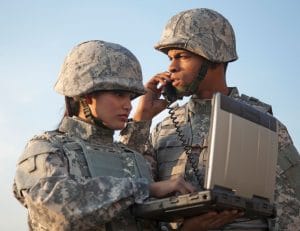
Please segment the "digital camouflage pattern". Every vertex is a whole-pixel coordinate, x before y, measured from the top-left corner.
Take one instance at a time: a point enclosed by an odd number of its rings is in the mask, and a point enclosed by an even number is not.
[[[94,91],[103,90],[124,90],[133,92],[138,96],[145,93],[145,92],[142,82],[142,73],[140,65],[136,57],[127,49],[121,45],[98,40],[93,40],[82,43],[73,48],[66,58],[60,71],[58,80],[55,86],[55,90],[59,93],[66,96],[71,97],[83,95]]]
[[[129,123],[128,121],[126,128],[123,129],[120,133],[120,142],[125,144],[129,147],[135,150],[140,153],[143,153],[144,158],[147,160],[147,164],[151,170],[152,175],[157,172],[155,170],[156,166],[156,162],[154,160],[153,162],[152,154],[153,156],[152,150],[149,150],[150,145],[148,144],[149,140],[148,138],[150,133],[150,131],[151,121],[130,121]],[[155,179],[157,177],[154,175],[151,176]],[[145,149],[149,151],[149,153],[146,153]]]
[[[149,196],[149,183],[152,179],[135,169],[144,168],[144,173],[147,168],[142,159],[138,160],[129,154],[139,154],[119,143],[112,143],[113,137],[113,131],[105,128],[101,129],[74,117],[65,117],[60,126],[58,131],[47,132],[30,140],[18,162],[14,183],[14,196],[29,210],[28,219],[30,230],[130,230],[156,230],[152,223],[135,219],[131,214],[129,208],[133,203],[140,203]],[[112,176],[108,173],[100,176],[91,177],[91,168],[85,158],[87,150],[93,150],[95,155],[102,155],[103,150],[109,150],[111,155],[119,156],[123,166],[120,170],[121,177]],[[113,163],[108,160],[104,165],[113,168]]]
[[[285,126],[279,122],[278,135],[279,139],[278,144],[278,164],[277,169],[275,198],[278,216],[276,220],[269,220],[269,226],[265,221],[257,220],[249,222],[236,223],[231,225],[226,226],[226,229],[250,230],[262,230],[254,227],[264,227],[268,226],[274,230],[298,230],[300,226],[300,182],[300,157]],[[123,141],[127,142],[130,146],[139,148],[139,151],[145,152],[148,156],[152,152],[152,162],[156,163],[154,175],[156,175],[158,180],[168,179],[180,175],[184,176],[186,180],[190,182],[201,191],[202,187],[199,185],[185,154],[181,143],[178,139],[173,123],[169,117],[167,117],[153,129],[150,141],[144,142],[149,136],[140,136],[138,140],[130,140],[128,135],[123,138]],[[191,98],[188,103],[175,109],[176,116],[185,138],[191,141],[192,151],[192,155],[198,162],[198,167],[203,176],[205,171],[205,162],[207,158],[205,150],[207,143],[208,132],[210,124],[211,100],[203,100]],[[264,112],[272,112],[271,106],[260,101],[255,98],[243,95],[239,96],[237,88],[231,88],[231,92],[230,96],[237,100],[242,101]],[[132,124],[132,131],[136,125]],[[145,146],[147,142],[146,150],[142,150]]]
[[[267,226],[274,230],[298,230],[300,226],[300,191],[299,187],[300,177],[300,158],[298,152],[294,146],[286,128],[282,123],[278,121],[279,126],[278,131],[278,164],[277,169],[275,198],[278,217],[274,220],[269,220],[269,226],[266,221],[258,220],[247,222],[237,223],[227,226],[226,229],[233,230],[261,230]],[[193,184],[198,190],[202,189],[197,180],[183,150],[182,144],[178,139],[173,122],[167,117],[153,129],[150,140],[147,141],[148,135],[144,136],[142,132],[137,139],[128,134],[124,134],[122,140],[132,147],[138,148],[140,152],[144,152],[148,158],[152,154],[153,175],[156,176],[156,180],[162,180],[184,175],[185,179]],[[207,146],[207,139],[210,122],[211,106],[211,101],[192,98],[187,104],[176,108],[175,112],[180,126],[186,139],[192,140],[192,157],[198,161],[198,167],[203,176],[205,171],[205,162],[207,159],[205,146]],[[245,95],[239,95],[237,88],[231,88],[230,96],[237,100],[242,101],[258,109],[267,113],[271,113],[272,109],[270,105],[264,103],[253,97],[249,97]],[[138,127],[134,122],[129,130],[133,131]]]
[[[163,52],[167,52],[168,48],[175,48],[184,49],[199,55],[215,63],[235,61],[237,58],[235,36],[232,26],[226,18],[217,12],[210,9],[201,8],[199,9],[193,9],[181,12],[172,17],[167,23],[162,34],[159,42],[155,46],[155,48]]]
[[[131,147],[135,147],[136,152],[137,151],[141,151],[140,153],[144,152],[148,140],[142,139],[146,142],[138,142],[138,145],[139,146],[135,146],[140,137],[148,137],[148,136],[150,132],[151,121],[129,121],[127,124],[126,128],[123,129],[120,133],[120,141],[123,143],[130,144]]]

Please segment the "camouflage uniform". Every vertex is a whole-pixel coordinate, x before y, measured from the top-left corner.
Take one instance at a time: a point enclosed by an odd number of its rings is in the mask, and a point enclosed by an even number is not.
[[[113,135],[114,131],[104,126],[99,126],[91,122],[87,123],[75,116],[71,117],[65,116],[57,130],[46,132],[30,140],[27,145],[17,164],[17,168],[14,183],[14,195],[28,210],[28,221],[30,230],[102,230],[110,231],[125,230],[156,230],[155,224],[135,218],[130,211],[130,206],[135,203],[140,203],[149,196],[149,184],[152,180],[150,171],[142,155],[128,148],[120,143],[113,143]],[[103,41],[88,41],[75,47],[66,59],[55,88],[60,93],[69,97],[78,97],[97,90],[126,90],[139,95],[144,93],[141,71],[138,61],[128,50],[117,44],[108,43]]]
[[[277,169],[275,199],[278,217],[276,221],[272,220],[269,221],[269,227],[275,230],[298,230],[300,226],[300,188],[299,184],[300,174],[300,157],[290,137],[286,128],[282,123],[278,121],[279,127],[278,135],[279,139],[278,146],[278,164]],[[122,140],[128,145],[135,148],[149,156],[151,154],[156,163],[154,175],[156,175],[158,180],[163,180],[182,175],[199,190],[203,189],[199,184],[188,161],[185,153],[176,133],[174,125],[170,117],[168,117],[156,125],[151,134],[151,139],[147,141],[147,135],[142,138],[141,134],[139,140],[133,139],[130,134],[123,135]],[[175,113],[181,129],[184,134],[186,139],[191,141],[193,159],[198,160],[198,166],[203,177],[205,170],[205,162],[207,159],[205,148],[210,124],[211,100],[203,100],[191,98],[188,103],[175,109]],[[238,92],[236,88],[232,88],[229,96],[244,102],[264,112],[271,113],[271,106],[261,102],[254,98],[243,95],[239,96]],[[267,227],[266,221],[258,221],[237,223],[233,225],[228,225],[225,229],[252,230],[261,230],[264,228],[256,229],[252,227]],[[131,124],[127,130],[136,130],[137,124]]]
[[[275,198],[277,207],[279,230],[295,230],[296,227],[300,227],[300,218],[299,214],[300,202],[300,194],[299,179],[300,174],[295,171],[300,171],[300,158],[298,153],[294,146],[288,133],[283,124],[279,122],[279,141],[278,146],[279,154],[277,172],[277,180]],[[169,116],[156,126],[152,134],[151,139],[155,152],[155,158],[157,162],[158,180],[166,179],[178,175],[184,175],[187,181],[191,182],[197,187],[197,180],[183,150],[181,143],[178,140],[174,125]],[[198,161],[198,167],[204,175],[205,169],[205,159],[206,161],[205,150],[201,151],[202,147],[205,146],[210,122],[210,114],[211,104],[210,100],[200,100],[192,98],[187,104],[175,110],[181,128],[184,133],[186,138],[192,141],[192,154]],[[253,98],[242,95],[239,97],[235,89],[231,91],[231,96],[265,112],[271,112],[271,107]]]
[[[201,56],[213,63],[227,63],[237,59],[234,31],[228,20],[218,13],[212,10],[203,8],[201,9],[194,9],[181,12],[172,17],[166,25],[160,40],[155,48],[162,52],[167,53],[170,48],[184,49]],[[258,220],[255,221],[236,223],[228,225],[223,229],[254,230],[260,230],[267,227],[277,230],[299,230],[300,224],[300,159],[298,151],[296,150],[285,126],[278,121],[279,125],[278,137],[279,137],[278,147],[279,153],[276,180],[276,186],[275,199],[277,206],[277,220],[262,221]],[[145,153],[145,156],[152,156],[152,163],[155,177],[159,180],[167,179],[180,175],[184,175],[185,179],[190,182],[201,191],[202,185],[199,186],[198,182],[183,150],[182,144],[179,140],[173,123],[171,118],[167,117],[155,127],[151,135],[151,139],[147,141],[146,137],[139,136],[139,143],[129,135],[123,136],[122,141],[139,151]],[[174,109],[177,120],[186,140],[188,140],[192,147],[192,155],[198,162],[198,168],[203,177],[205,170],[205,162],[207,159],[205,149],[210,122],[211,100],[202,100],[192,97],[187,104]],[[232,88],[229,96],[244,102],[264,112],[272,114],[271,106],[265,104],[254,98],[243,95],[239,96],[237,89]],[[134,124],[126,130],[134,130]],[[198,84],[201,80],[193,83]]]
[[[148,186],[151,179],[149,174],[143,170],[147,169],[143,161],[136,160],[138,154],[121,144],[113,143],[113,134],[111,130],[101,130],[95,126],[75,118],[66,117],[57,131],[47,132],[30,140],[18,162],[14,187],[15,196],[29,210],[29,225],[32,230],[138,230],[138,223],[130,213],[128,208],[134,203],[140,203],[149,196]],[[92,177],[86,157],[85,149],[92,150],[98,155],[104,155],[103,159],[110,155],[120,155],[122,167],[118,172],[113,173],[108,170],[113,167],[110,159],[102,165],[102,175]],[[147,225],[143,224],[144,230],[148,230]]]

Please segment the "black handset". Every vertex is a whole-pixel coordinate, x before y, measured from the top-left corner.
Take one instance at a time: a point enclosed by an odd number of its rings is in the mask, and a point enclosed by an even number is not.
[[[177,95],[176,88],[173,86],[171,80],[170,82],[169,80],[163,88],[162,93],[164,97],[168,102],[172,102],[176,101],[178,97]]]

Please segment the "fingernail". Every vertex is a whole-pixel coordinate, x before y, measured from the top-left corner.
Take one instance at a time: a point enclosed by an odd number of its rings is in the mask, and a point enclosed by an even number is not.
[[[232,214],[237,214],[238,212],[238,210],[232,210]]]

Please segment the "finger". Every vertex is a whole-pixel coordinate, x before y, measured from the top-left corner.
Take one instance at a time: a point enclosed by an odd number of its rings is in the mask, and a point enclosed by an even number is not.
[[[181,195],[185,194],[188,194],[190,192],[185,188],[179,188],[178,190],[177,188],[177,193],[178,191]]]
[[[151,87],[151,86],[153,87],[154,86],[158,88],[158,89],[167,84],[165,83],[169,81],[170,81],[170,74],[167,72],[162,72],[164,73],[155,74],[157,75],[153,76],[147,84],[146,87]]]
[[[164,83],[167,81],[170,81],[170,74],[167,72],[163,72],[165,73],[159,73],[154,76],[153,77],[149,82],[151,83],[155,83],[157,84],[159,82],[163,84]]]
[[[163,73],[159,73],[154,76],[161,77],[159,78],[166,80],[164,81],[169,81],[171,77],[171,73],[169,72],[161,72]]]
[[[222,212],[213,220],[211,224],[211,228],[219,228],[225,225],[233,222],[239,217],[240,217],[240,213],[236,210],[230,210],[232,211],[227,210]]]
[[[175,190],[181,194],[185,194],[190,193],[195,191],[195,187],[191,184],[190,183],[185,181],[182,176],[176,176],[176,178],[173,178],[172,181],[174,185]]]
[[[184,180],[183,177],[180,177],[179,179],[179,183],[181,187],[185,189],[188,193],[192,193],[192,192],[196,191],[196,188],[190,183]]]
[[[224,211],[220,213],[215,217],[215,219],[210,223],[210,227],[213,228],[218,228],[229,222],[229,221],[228,217],[229,219],[230,212],[228,211]]]
[[[179,192],[182,194],[186,194],[191,193],[195,191],[195,188],[190,184],[185,184],[187,183],[183,184],[180,186],[179,187]]]
[[[183,223],[183,227],[187,230],[196,230],[193,228],[197,227],[197,230],[208,230],[210,226],[210,224],[217,215],[218,217],[218,213],[213,211],[211,211],[204,214],[197,216],[185,219]]]

